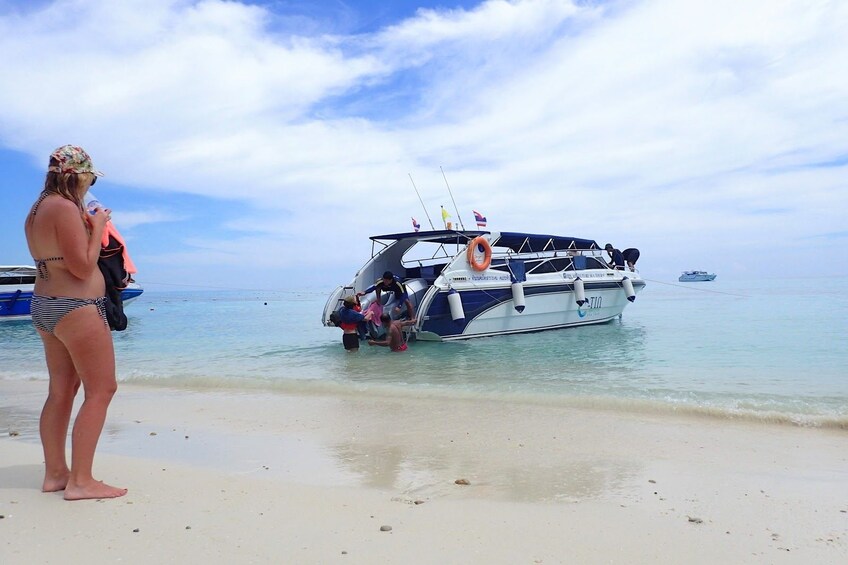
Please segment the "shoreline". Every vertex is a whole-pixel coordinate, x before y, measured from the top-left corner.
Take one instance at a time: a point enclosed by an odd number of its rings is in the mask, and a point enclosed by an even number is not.
[[[120,383],[95,459],[95,477],[130,489],[126,497],[108,501],[64,502],[59,495],[40,493],[42,456],[37,436],[37,417],[46,392],[46,381],[0,381],[0,556],[5,563],[67,562],[70,549],[76,562],[114,560],[140,564],[158,558],[220,562],[469,562],[492,563],[541,562],[781,563],[842,562],[848,557],[848,436],[843,431],[663,414],[629,413],[554,405],[506,403],[489,400],[346,395],[177,390]]]
[[[282,379],[199,377],[184,376],[147,378],[130,376],[118,380],[119,388],[130,387],[146,390],[168,390],[201,394],[227,391],[232,394],[247,394],[308,397],[373,398],[403,401],[409,399],[451,402],[473,402],[482,401],[612,413],[677,418],[702,418],[716,421],[737,422],[842,431],[848,431],[848,415],[841,404],[830,404],[827,411],[788,411],[775,408],[727,406],[713,400],[694,398],[690,400],[607,396],[549,394],[541,392],[512,390],[498,391],[444,386],[422,387],[397,383],[364,382],[360,383],[315,379]],[[14,375],[5,379],[0,375],[0,382],[14,383],[41,382],[47,387],[46,368],[37,376],[25,377]],[[751,401],[740,401],[743,405]]]

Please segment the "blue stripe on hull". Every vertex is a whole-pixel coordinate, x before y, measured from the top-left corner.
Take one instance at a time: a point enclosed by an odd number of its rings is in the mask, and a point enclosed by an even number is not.
[[[7,317],[30,316],[30,304],[32,292],[14,291],[16,292],[6,292],[0,293],[0,317]]]
[[[143,289],[139,288],[126,288],[121,293],[122,302],[126,302],[139,296],[143,293]]]
[[[534,332],[560,328],[608,322],[617,316],[621,310],[606,316],[594,316],[588,319],[579,319],[572,322],[513,328],[505,328],[489,332],[476,332],[472,334],[465,334],[466,329],[472,322],[483,314],[506,303],[512,302],[512,292],[510,288],[481,290],[460,291],[465,319],[453,322],[447,298],[447,292],[440,292],[432,301],[426,313],[418,313],[427,317],[421,327],[422,331],[434,333],[447,340],[517,333]],[[541,286],[524,286],[525,297],[529,303],[531,298],[546,295],[566,295],[568,301],[573,302],[573,284],[564,284]],[[601,290],[623,290],[619,282],[587,283],[585,293]],[[635,289],[641,290],[645,284],[639,281],[634,283]]]

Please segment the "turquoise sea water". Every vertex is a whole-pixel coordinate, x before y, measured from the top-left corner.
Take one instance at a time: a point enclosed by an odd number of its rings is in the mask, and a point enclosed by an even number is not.
[[[354,355],[342,350],[340,329],[322,327],[319,319],[328,292],[264,292],[260,291],[148,292],[126,309],[131,321],[127,331],[114,333],[120,381],[206,389],[216,389],[385,394],[468,396],[660,413],[693,412],[724,418],[744,418],[848,429],[848,280],[815,279],[732,281],[718,279],[710,283],[651,282],[619,320],[602,325],[449,343],[416,342],[403,354],[365,345]],[[0,323],[0,379],[47,379],[40,340],[27,321]]]

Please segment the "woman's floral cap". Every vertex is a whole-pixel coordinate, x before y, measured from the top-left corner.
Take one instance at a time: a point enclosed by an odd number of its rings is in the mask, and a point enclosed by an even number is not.
[[[51,163],[56,163],[49,166],[47,171],[61,173],[91,173],[97,176],[103,176],[103,173],[98,170],[94,167],[90,157],[85,150],[78,146],[66,145],[56,149],[51,155]]]

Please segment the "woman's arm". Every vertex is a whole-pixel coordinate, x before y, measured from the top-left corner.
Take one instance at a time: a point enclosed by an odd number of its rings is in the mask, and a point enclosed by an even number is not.
[[[100,254],[102,234],[109,215],[109,210],[97,209],[94,215],[90,215],[84,220],[81,217],[80,211],[74,203],[67,200],[61,200],[53,210],[55,233],[58,245],[66,267],[73,276],[80,279],[87,279],[97,267],[97,263]],[[90,234],[86,228],[84,221],[88,221],[91,230]]]

